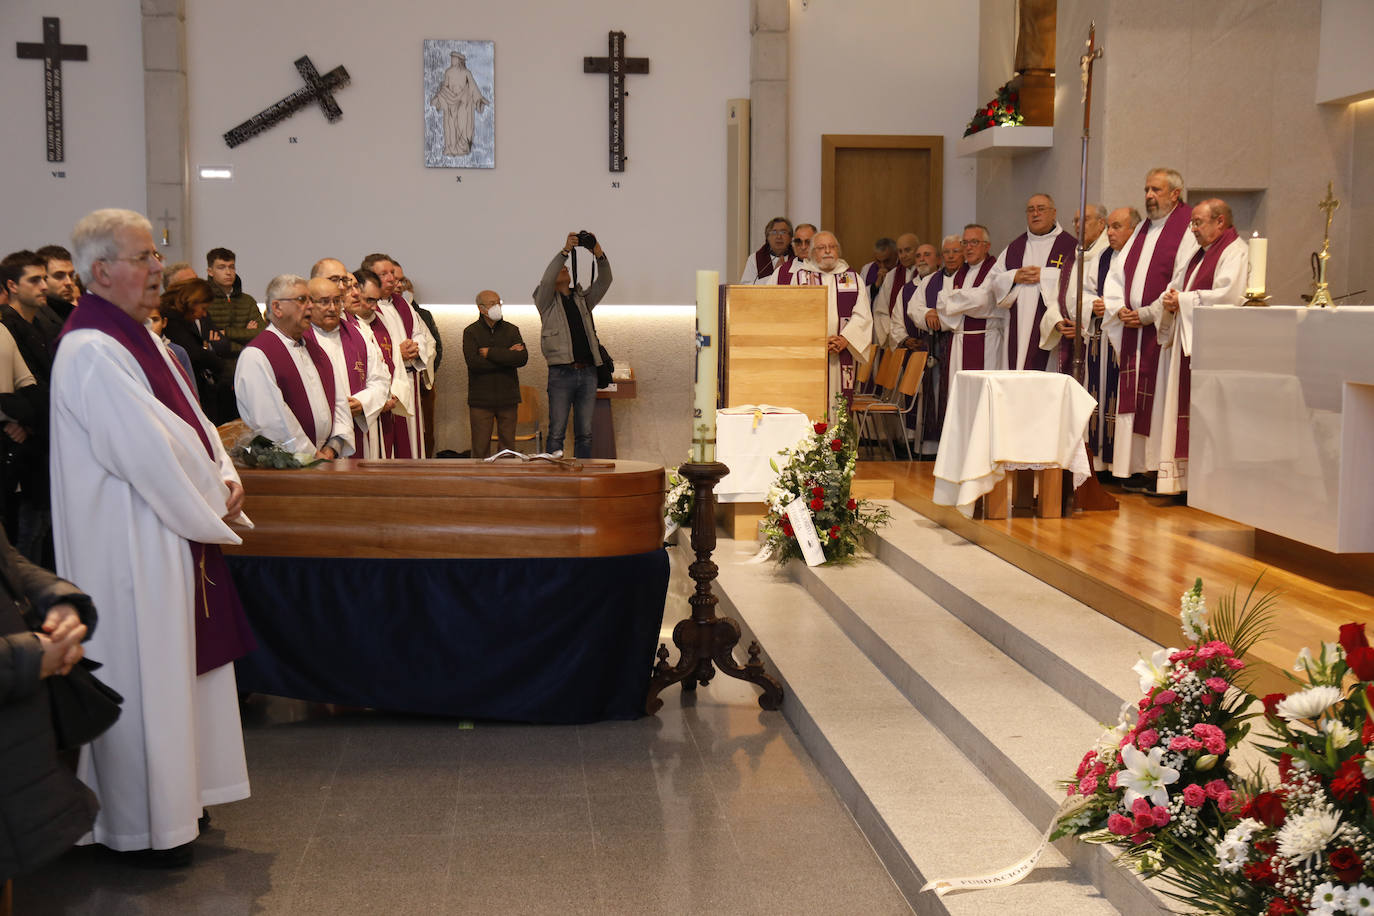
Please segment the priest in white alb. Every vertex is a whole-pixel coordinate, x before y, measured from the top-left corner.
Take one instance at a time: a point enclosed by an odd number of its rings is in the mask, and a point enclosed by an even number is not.
[[[257,433],[289,452],[329,460],[353,455],[356,445],[346,386],[339,384],[333,365],[318,343],[304,335],[310,326],[311,304],[306,280],[290,274],[276,276],[269,284],[266,295],[269,326],[242,350],[235,371],[235,395],[242,420]]]
[[[828,383],[831,398],[841,392],[849,399],[853,396],[857,366],[868,358],[873,341],[873,324],[868,293],[857,272],[842,259],[840,245],[835,235],[827,230],[821,230],[811,239],[810,257],[796,265],[791,277],[791,285],[822,286],[827,290],[827,321]]]
[[[193,385],[145,323],[157,305],[162,263],[147,218],[127,210],[98,210],[81,219],[73,232],[73,259],[87,290],[67,323],[54,363],[51,383],[52,501],[57,571],[81,586],[99,607],[100,623],[87,646],[88,655],[104,664],[98,676],[125,698],[118,722],[82,750],[77,774],[98,796],[102,808],[86,841],[99,843],[148,865],[188,865],[205,806],[246,798],[249,790],[232,661],[253,649],[253,638],[218,545],[242,542],[229,523],[252,527],[242,512],[244,490],[214,428],[199,409]]]
[[[397,288],[397,281],[400,274],[395,260],[386,254],[374,253],[364,258],[363,266],[375,272],[380,281],[382,294],[376,309],[378,315],[385,323],[393,343],[393,363],[406,377],[399,391],[402,410],[393,411],[395,458],[424,458],[427,432],[420,412],[421,388],[433,387],[434,362],[437,350],[435,341],[424,322]]]
[[[1113,259],[1104,290],[1103,331],[1117,351],[1120,370],[1111,474],[1126,481],[1124,488],[1137,492],[1152,492],[1160,458],[1160,424],[1163,402],[1156,395],[1159,347],[1153,328],[1163,311],[1160,299],[1172,279],[1190,261],[1198,245],[1189,231],[1190,209],[1182,202],[1183,177],[1173,169],[1158,168],[1150,170],[1145,177],[1146,220],[1139,224],[1120,256]]]
[[[773,217],[766,226],[764,243],[747,258],[740,284],[753,284],[765,282],[782,263],[790,259],[792,255],[792,228],[790,222],[784,217]]]
[[[1160,461],[1155,490],[1160,495],[1186,493],[1189,446],[1190,363],[1193,344],[1194,310],[1202,306],[1241,305],[1248,276],[1248,247],[1237,237],[1230,206],[1220,199],[1207,199],[1192,209],[1191,231],[1199,248],[1176,276],[1161,298],[1162,313],[1155,329],[1161,349],[1159,373],[1163,407],[1160,428]]]
[[[1072,267],[1076,256],[1077,240],[1057,223],[1057,210],[1051,196],[1042,193],[1030,195],[1026,207],[1027,231],[1015,238],[998,257],[998,270],[992,275],[991,286],[996,303],[1007,311],[1005,368],[1058,371],[1058,347],[1042,336],[1041,323],[1052,304],[1062,312],[1064,287],[1060,281]]]
[[[920,245],[918,237],[913,233],[903,233],[895,240],[895,264],[883,274],[877,287],[876,296],[871,303],[874,325],[874,339],[878,346],[887,348],[899,346],[906,336],[902,304],[902,292],[907,282],[918,279],[916,267],[916,252]]]
[[[355,455],[368,459],[381,458],[381,438],[377,421],[390,396],[392,378],[374,338],[351,321],[343,320],[345,298],[338,283],[325,276],[316,276],[309,280],[308,291],[311,299],[310,324],[303,337],[313,340],[327,356],[334,368],[336,386],[345,391],[354,429]]]
[[[1081,317],[1085,331],[1091,327],[1093,316],[1091,302],[1099,296],[1098,268],[1103,252],[1110,250],[1105,230],[1107,213],[1103,205],[1088,203],[1085,208],[1087,217],[1075,212],[1074,223],[1075,233],[1086,247],[1081,258],[1076,257],[1072,268],[1064,278],[1064,293],[1062,309],[1057,300],[1048,301],[1046,313],[1041,322],[1041,340],[1057,347],[1062,337],[1074,338],[1077,334],[1073,325],[1077,312],[1079,273],[1083,270],[1084,309]]]

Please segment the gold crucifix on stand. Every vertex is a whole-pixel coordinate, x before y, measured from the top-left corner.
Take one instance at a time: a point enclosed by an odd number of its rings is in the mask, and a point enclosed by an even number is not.
[[[1314,294],[1308,307],[1336,307],[1328,291],[1327,272],[1329,257],[1329,242],[1330,228],[1334,212],[1341,203],[1333,196],[1333,182],[1329,181],[1327,195],[1317,206],[1326,213],[1326,224],[1323,244],[1320,253],[1316,255],[1317,265],[1317,273]]]

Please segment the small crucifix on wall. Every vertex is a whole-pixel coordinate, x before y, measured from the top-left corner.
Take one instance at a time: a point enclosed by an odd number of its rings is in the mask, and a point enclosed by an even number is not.
[[[625,75],[630,74],[647,74],[649,70],[649,58],[627,58],[624,51],[626,35],[623,31],[610,31],[608,40],[609,54],[604,58],[584,57],[584,73],[604,73],[609,75],[609,172],[623,172],[626,159],[625,150],[625,97],[629,94],[625,89]]]
[[[16,42],[16,51],[18,59],[34,59],[44,61],[44,86],[46,117],[47,162],[64,162],[64,145],[62,74],[62,61],[86,61],[88,48],[84,45],[65,45],[61,43],[59,17],[42,17],[43,39],[41,43]]]

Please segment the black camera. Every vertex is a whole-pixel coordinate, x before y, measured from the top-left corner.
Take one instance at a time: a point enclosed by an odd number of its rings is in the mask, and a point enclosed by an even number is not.
[[[578,245],[592,252],[597,245],[597,240],[593,233],[584,230],[577,233]]]

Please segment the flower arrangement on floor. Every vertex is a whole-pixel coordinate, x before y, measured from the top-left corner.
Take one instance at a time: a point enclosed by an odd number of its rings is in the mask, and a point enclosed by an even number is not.
[[[1374,650],[1366,639],[1364,623],[1341,626],[1338,642],[1325,644],[1316,656],[1304,648],[1294,668],[1306,678],[1292,678],[1299,690],[1263,697],[1264,713],[1277,741],[1261,748],[1277,764],[1278,785],[1266,788],[1257,780],[1240,808],[1213,832],[1212,845],[1200,855],[1172,863],[1163,877],[1180,892],[1174,895],[1206,913],[1231,914],[1374,914],[1374,814],[1370,790],[1374,774]]]
[[[1024,117],[1020,110],[1019,93],[1003,84],[998,90],[995,98],[978,109],[968,124],[964,133],[966,137],[994,126],[1005,125],[1018,126],[1024,124]]]
[[[1068,800],[1051,837],[1073,836],[1084,841],[1122,846],[1121,859],[1148,874],[1157,874],[1182,860],[1192,860],[1210,847],[1210,838],[1240,806],[1241,782],[1230,765],[1230,753],[1249,732],[1251,696],[1244,692],[1245,653],[1268,629],[1272,596],[1264,596],[1252,609],[1249,598],[1237,609],[1234,595],[1222,600],[1210,621],[1199,579],[1181,600],[1181,624],[1189,643],[1184,649],[1161,649],[1135,666],[1143,695],[1136,704],[1127,704],[1117,725],[1106,732],[1083,757],[1072,779],[1064,783]]]
[[[827,563],[849,559],[857,551],[865,534],[889,523],[890,511],[867,500],[851,498],[850,491],[857,461],[857,435],[844,396],[838,395],[834,401],[829,422],[823,420],[813,423],[813,431],[793,447],[779,454],[785,462],[780,469],[776,461],[769,463],[779,475],[765,497],[768,513],[763,522],[764,549],[781,564],[803,555],[786,510],[788,505],[802,498],[810,511]]]
[[[690,482],[675,471],[668,471],[668,489],[665,495],[665,518],[668,525],[677,528],[690,527],[694,503],[694,489]]]

